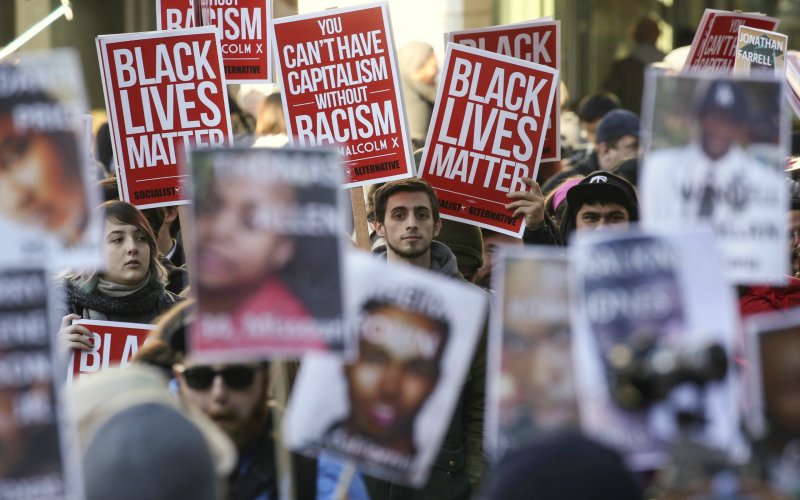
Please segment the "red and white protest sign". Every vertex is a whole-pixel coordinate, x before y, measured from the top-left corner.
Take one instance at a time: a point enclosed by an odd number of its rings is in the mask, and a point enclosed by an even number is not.
[[[560,21],[539,20],[508,25],[452,32],[447,35],[447,41],[504,55],[521,59],[560,70]],[[540,159],[546,161],[560,159],[560,108],[559,90],[556,86],[556,96],[552,103],[549,113],[550,118]]]
[[[437,192],[441,217],[483,227],[521,238],[524,228],[522,217],[512,218],[513,211],[505,209],[505,205],[513,201],[506,196],[511,192],[528,190],[521,177],[536,177],[548,120],[548,112],[558,84],[558,71],[542,65],[490,52],[451,43],[447,45],[447,51],[424,155],[418,169],[418,175],[430,183]]]
[[[158,30],[170,30],[191,28],[195,26],[194,19],[193,3],[192,0],[156,0],[156,22]]]
[[[225,80],[222,72],[221,53],[215,27],[202,27],[181,30],[101,36],[97,38],[98,52],[120,188],[120,198],[142,208],[186,204],[190,202],[184,185],[187,177],[178,170],[184,154],[184,146],[205,147],[221,145],[231,140],[231,129]]]
[[[81,376],[97,372],[110,366],[128,366],[155,326],[150,324],[144,324],[95,320],[74,320],[73,324],[82,325],[92,333],[93,347],[91,351],[73,350],[68,363],[67,378],[67,383],[71,384]]]
[[[781,20],[755,13],[732,12],[710,9],[706,9],[693,39],[688,57],[684,66],[684,71],[695,70],[704,70],[717,73],[732,73],[735,62],[736,46],[739,27],[744,26],[770,31],[775,31]]]
[[[329,10],[319,13],[274,19],[272,38],[275,42],[278,72],[284,100],[287,130],[294,146],[335,144],[345,164],[346,180],[344,187],[352,187],[411,177],[414,163],[399,81],[396,57],[386,3],[379,3],[351,8]]]

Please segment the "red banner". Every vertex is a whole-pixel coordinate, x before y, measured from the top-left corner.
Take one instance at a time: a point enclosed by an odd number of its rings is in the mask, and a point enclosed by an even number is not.
[[[186,143],[195,147],[206,147],[225,144],[232,139],[226,88],[222,70],[219,43],[214,27],[203,27],[184,30],[101,36],[97,38],[98,52],[120,188],[120,198],[142,208],[186,204],[190,202],[185,189],[186,175],[180,175],[179,166]]]
[[[395,53],[386,4],[373,4],[354,8],[328,10],[320,13],[282,18],[274,20],[272,37],[276,44],[278,73],[285,104],[287,130],[295,146],[335,144],[345,164],[346,188],[413,176],[413,159],[401,95]]]
[[[560,21],[551,21],[534,21],[508,25],[452,32],[448,34],[448,41],[459,44],[525,60],[560,70]],[[549,111],[550,121],[548,125],[540,160],[548,161],[560,159],[560,105],[559,90],[557,85],[556,94]]]
[[[521,177],[536,177],[545,136],[548,113],[558,82],[558,71],[545,66],[481,50],[448,43],[445,62],[424,154],[417,173],[437,190],[441,216],[520,237],[524,229],[522,217],[512,218],[512,212],[503,206],[513,201],[506,197],[509,192],[528,190]]]
[[[710,9],[706,9],[694,38],[683,70],[705,70],[717,73],[732,73],[735,62],[736,45],[739,26],[745,26],[770,31],[776,30],[780,20],[762,15],[751,13],[732,12]]]
[[[192,0],[156,0],[156,21],[158,30],[170,30],[191,28],[195,26],[194,21],[193,3]]]
[[[93,349],[89,351],[73,350],[68,365],[68,384],[71,384],[81,376],[97,372],[110,366],[127,366],[143,344],[149,334],[155,327],[155,325],[94,320],[75,320],[73,324],[82,325],[92,332]]]

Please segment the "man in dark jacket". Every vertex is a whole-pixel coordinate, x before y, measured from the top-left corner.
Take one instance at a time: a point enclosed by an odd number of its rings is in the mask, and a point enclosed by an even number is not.
[[[573,231],[594,230],[600,230],[609,228],[622,229],[627,228],[630,222],[639,221],[639,207],[638,198],[632,185],[624,179],[611,173],[597,172],[584,178],[581,182],[570,189],[566,199],[567,207],[561,222],[561,237],[564,244],[568,244],[570,235]]]
[[[585,159],[569,170],[561,172],[553,176],[543,185],[542,190],[545,195],[556,188],[569,177],[575,175],[588,175],[594,172],[601,171],[608,172],[623,161],[636,156],[638,151],[640,127],[639,117],[635,113],[625,110],[617,109],[606,114],[597,126],[595,150]]]
[[[416,490],[368,477],[365,481],[372,499],[392,498],[441,499],[469,498],[477,489],[486,468],[487,461],[483,449],[483,439],[486,363],[486,339],[484,335],[479,343],[451,422],[427,483],[422,489]],[[389,261],[413,265],[460,279],[456,258],[447,246],[433,239],[441,230],[437,198],[432,188],[424,181],[414,178],[389,182],[375,192],[375,229],[387,244],[377,247],[373,252]]]

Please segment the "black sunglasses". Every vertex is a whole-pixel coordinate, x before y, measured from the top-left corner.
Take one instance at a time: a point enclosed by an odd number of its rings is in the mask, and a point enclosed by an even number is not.
[[[222,376],[225,385],[234,390],[242,390],[248,388],[253,383],[255,376],[256,368],[251,366],[245,366],[236,365],[232,366],[228,366],[220,370],[216,370],[208,366],[200,366],[188,368],[184,367],[180,369],[187,384],[190,388],[198,390],[206,390],[211,387],[216,376],[218,375]]]

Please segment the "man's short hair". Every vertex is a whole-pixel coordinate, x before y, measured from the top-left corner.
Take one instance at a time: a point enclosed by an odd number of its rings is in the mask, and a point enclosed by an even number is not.
[[[389,198],[393,195],[399,192],[422,192],[426,194],[430,200],[434,223],[440,220],[439,213],[438,200],[433,188],[426,181],[413,177],[387,183],[375,191],[374,198],[375,220],[381,223],[385,221],[385,213]]]
[[[580,120],[587,123],[592,123],[598,121],[609,112],[614,109],[620,108],[621,104],[618,98],[613,94],[605,92],[599,92],[585,97],[580,101],[577,112]]]

